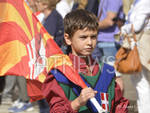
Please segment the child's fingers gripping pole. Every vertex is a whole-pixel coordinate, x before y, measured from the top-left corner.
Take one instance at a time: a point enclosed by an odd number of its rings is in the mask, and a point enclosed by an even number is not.
[[[107,113],[107,111],[103,109],[97,101],[95,97],[91,98],[90,100],[95,107],[97,109],[98,113]]]
[[[98,113],[107,113],[107,111],[103,109],[97,101],[96,98],[94,97],[89,100],[92,102],[92,104],[95,106],[96,109],[97,109]],[[85,88],[88,86],[85,84],[85,82],[80,78],[80,76],[78,76],[80,79],[75,79],[78,80],[78,82],[77,83],[81,83],[79,84],[80,87]],[[81,81],[79,82],[79,81]],[[77,77],[76,77],[77,78]]]

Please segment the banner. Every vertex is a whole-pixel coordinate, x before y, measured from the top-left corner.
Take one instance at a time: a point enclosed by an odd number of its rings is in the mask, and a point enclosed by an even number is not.
[[[40,89],[42,85],[41,85],[44,81],[50,70],[55,68],[62,72],[70,81],[79,86],[83,88],[87,87],[79,75],[75,70],[72,65],[72,63],[68,56],[63,54],[61,50],[54,41],[52,35],[51,37],[48,33],[32,12],[25,2],[24,0],[0,0],[0,76],[11,75],[19,76],[23,76],[27,79],[28,91],[29,95],[34,101],[38,99],[41,99],[42,97]],[[92,100],[100,110],[97,111],[101,111],[101,107],[98,104],[94,98]]]

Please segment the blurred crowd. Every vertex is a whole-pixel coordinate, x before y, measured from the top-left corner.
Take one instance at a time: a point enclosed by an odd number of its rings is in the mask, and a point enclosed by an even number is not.
[[[103,61],[112,64],[115,60],[115,56],[122,43],[120,38],[119,35],[121,27],[126,23],[124,22],[128,19],[127,17],[130,9],[133,2],[133,0],[114,0],[117,1],[111,0],[107,0],[107,3],[102,2],[105,0],[25,0],[33,12],[46,29],[51,36],[53,36],[54,39],[57,44],[62,50],[66,55],[68,51],[68,50],[64,42],[64,31],[63,20],[66,14],[72,11],[73,10],[80,9],[84,9],[94,13],[97,17],[99,20],[99,27],[100,31],[98,35],[98,39],[97,43],[96,48],[93,53],[93,58],[98,58]],[[30,111],[34,109],[29,97],[28,96],[26,84],[26,79],[22,77],[18,76],[13,76],[9,75],[4,77],[0,77],[0,105],[2,102],[3,98],[10,98],[12,102],[12,106],[7,110],[10,112],[14,112],[14,113],[28,110]],[[49,113],[49,106],[45,99],[41,99],[37,103],[39,107],[39,113]],[[124,90],[123,83],[121,76],[122,76],[119,72],[117,76],[117,81],[120,86],[122,91]],[[112,9],[111,13],[107,13],[107,9],[108,7],[111,11]],[[111,59],[110,57],[108,62],[107,56],[113,56]],[[19,95],[17,97],[17,99],[15,95]],[[101,37],[106,37],[104,38],[99,38]]]

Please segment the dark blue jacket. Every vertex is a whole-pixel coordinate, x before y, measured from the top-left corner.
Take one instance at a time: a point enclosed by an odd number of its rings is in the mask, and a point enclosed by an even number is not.
[[[86,7],[84,8],[87,10],[94,13],[96,16],[98,11],[99,0],[88,0],[88,3]],[[72,10],[74,10],[78,7],[78,3],[74,3]]]
[[[44,23],[44,27],[45,27],[49,34],[53,36],[55,41],[60,48],[63,43],[64,37],[64,32],[63,19],[59,13],[54,9],[49,16],[45,19]]]

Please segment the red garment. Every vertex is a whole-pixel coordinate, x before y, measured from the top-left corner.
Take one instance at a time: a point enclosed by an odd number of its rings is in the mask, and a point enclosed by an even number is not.
[[[88,57],[89,65],[86,65],[86,63],[84,59],[83,58],[85,57],[74,56],[76,55],[69,54],[70,59],[72,60],[73,66],[76,70],[76,71],[80,73],[80,72],[89,76],[94,76],[98,73],[99,67],[98,63],[96,62],[98,61],[93,60],[90,56]],[[91,69],[88,68],[91,67]]]
[[[74,111],[71,107],[71,103],[67,98],[63,90],[59,85],[53,75],[48,75],[44,83],[42,88],[43,92],[44,95],[50,106],[50,113],[77,113],[77,111]],[[115,90],[115,97],[113,101],[112,102],[112,106],[111,113],[127,113],[127,105],[129,104],[128,100],[122,97],[122,93],[119,86],[116,83]],[[80,66],[80,72],[87,72],[89,71],[86,64],[84,60],[76,56],[70,54],[69,56],[72,61],[74,66],[75,66],[75,69],[78,69]],[[97,71],[98,73],[98,64],[96,64],[92,72],[93,76]],[[80,63],[75,59],[79,59],[82,64],[82,66],[77,65]],[[92,63],[94,62],[90,59],[92,62]],[[77,62],[74,62],[75,61]]]
[[[42,84],[42,83],[36,80],[33,80],[27,79],[27,91],[28,89],[27,93],[28,91],[28,95],[30,98],[31,103],[32,102],[43,99],[44,98],[41,90]]]

